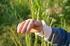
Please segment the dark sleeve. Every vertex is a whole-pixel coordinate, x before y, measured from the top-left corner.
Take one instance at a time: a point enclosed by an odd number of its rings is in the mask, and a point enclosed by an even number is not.
[[[70,44],[70,32],[67,32],[67,38],[66,42]]]
[[[64,44],[65,43],[67,38],[67,34],[65,30],[61,28],[52,28],[52,33],[49,39],[49,41],[52,41],[54,43],[59,43]]]

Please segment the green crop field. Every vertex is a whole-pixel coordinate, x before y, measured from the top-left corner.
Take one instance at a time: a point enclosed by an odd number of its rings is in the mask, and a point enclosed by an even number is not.
[[[64,29],[69,32],[70,32],[70,0],[0,0],[0,46],[52,46],[53,44],[52,43],[53,41],[48,42],[50,41],[44,41],[44,39],[34,34],[29,33],[31,34],[24,34],[26,35],[23,34],[18,33],[20,34],[17,33],[17,28],[16,30],[18,23],[19,23],[27,19],[43,20],[50,26],[53,27],[60,27]]]

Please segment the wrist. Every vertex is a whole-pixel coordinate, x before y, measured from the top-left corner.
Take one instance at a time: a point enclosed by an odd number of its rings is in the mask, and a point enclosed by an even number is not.
[[[43,30],[41,32],[35,33],[37,35],[41,37],[43,37],[45,38],[43,39],[47,41],[52,33],[52,28],[46,24],[44,20],[41,21],[43,26]]]

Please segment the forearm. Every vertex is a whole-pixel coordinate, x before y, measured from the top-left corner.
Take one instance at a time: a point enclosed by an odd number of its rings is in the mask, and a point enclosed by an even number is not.
[[[47,41],[53,41],[53,43],[64,43],[66,40],[66,33],[63,29],[59,28],[52,28],[46,25],[44,21],[42,22],[43,24],[43,32],[36,33],[38,36],[43,37],[44,37],[44,40]]]
[[[35,34],[41,37],[44,37],[44,40],[47,41],[51,35],[52,33],[52,28],[49,26],[42,20],[43,30],[42,31],[37,33],[37,31]]]

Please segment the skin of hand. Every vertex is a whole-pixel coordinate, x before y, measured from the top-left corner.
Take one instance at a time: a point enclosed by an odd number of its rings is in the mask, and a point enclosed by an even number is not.
[[[40,32],[44,29],[43,28],[41,21],[38,20],[28,19],[18,24],[17,29],[17,33],[31,33]]]

